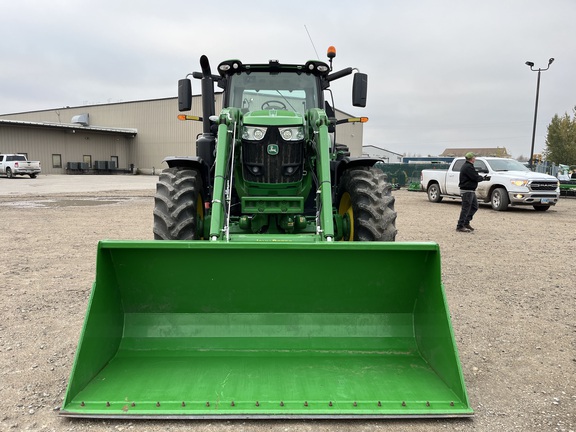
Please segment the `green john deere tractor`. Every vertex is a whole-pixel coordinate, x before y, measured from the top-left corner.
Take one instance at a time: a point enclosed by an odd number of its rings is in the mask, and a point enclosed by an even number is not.
[[[310,61],[304,65],[285,65],[275,61],[264,64],[243,65],[238,59],[224,62],[218,66],[219,76],[212,75],[207,57],[203,56],[200,61],[203,71],[192,75],[202,80],[204,132],[197,142],[197,158],[170,157],[165,160],[170,168],[162,173],[157,191],[154,215],[154,235],[159,240],[189,240],[204,239],[234,241],[282,241],[317,242],[346,240],[353,241],[393,241],[396,236],[394,202],[390,187],[381,171],[371,167],[378,160],[346,157],[347,148],[332,141],[337,123],[332,108],[324,100],[324,93],[331,81],[353,73],[352,67],[333,73],[328,65],[319,61]],[[357,72],[354,76],[353,101],[354,106],[365,106],[367,76]],[[191,107],[191,84],[189,78],[179,81],[179,109],[187,112]],[[214,82],[224,90],[223,109],[218,117],[214,113]],[[361,121],[366,118],[348,118],[339,122]]]
[[[367,76],[349,68],[332,72],[333,50],[329,50],[329,63],[314,60],[298,66],[271,61],[266,64],[244,64],[237,60],[222,62],[213,76],[206,56],[200,58],[201,71],[191,75],[201,81],[203,117],[182,116],[203,122],[203,133],[197,138],[197,157],[167,157],[168,167],[160,176],[155,197],[153,241],[101,241],[98,249],[96,279],[61,415],[79,417],[138,418],[318,418],[443,417],[471,415],[441,279],[440,254],[436,243],[396,243],[394,198],[385,175],[373,166],[376,160],[350,157],[347,148],[336,141],[337,122],[332,105],[323,99],[332,81],[353,74],[353,105],[366,106]],[[191,109],[191,80],[179,81],[179,110]],[[214,83],[224,90],[222,111],[215,115]]]

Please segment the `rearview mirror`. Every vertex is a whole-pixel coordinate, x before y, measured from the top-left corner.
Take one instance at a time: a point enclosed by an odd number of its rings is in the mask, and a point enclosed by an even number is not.
[[[353,83],[352,96],[353,102],[353,106],[360,107],[366,107],[367,91],[367,74],[361,73],[354,73]]]
[[[180,112],[185,111],[190,111],[192,103],[192,89],[191,80],[187,78],[178,81],[178,108]]]

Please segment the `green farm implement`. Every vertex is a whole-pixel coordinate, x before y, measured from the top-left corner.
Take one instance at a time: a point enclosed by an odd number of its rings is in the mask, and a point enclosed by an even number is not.
[[[365,107],[367,76],[351,68],[333,72],[334,50],[329,50],[329,62],[244,64],[237,60],[221,62],[214,76],[204,55],[200,61],[202,71],[191,75],[201,81],[203,117],[183,116],[203,122],[203,132],[197,139],[196,157],[166,157],[168,167],[160,176],[155,197],[153,241],[101,241],[98,248],[96,278],[61,414],[72,417],[137,418],[361,418],[470,416],[473,412],[469,405],[441,278],[440,252],[437,243],[396,243],[394,198],[385,174],[373,167],[376,160],[350,157],[347,147],[335,141],[337,124],[363,119],[336,120],[333,107],[323,98],[332,81],[353,74],[353,106]],[[191,80],[179,81],[179,110],[191,109]],[[223,90],[223,109],[216,115],[214,104],[214,83]]]
[[[561,181],[559,182],[560,194],[561,196],[572,197],[576,196],[576,179],[572,179],[574,180]]]

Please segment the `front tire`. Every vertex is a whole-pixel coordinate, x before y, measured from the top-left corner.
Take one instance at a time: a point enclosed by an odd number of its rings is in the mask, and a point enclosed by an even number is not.
[[[338,213],[348,220],[349,231],[344,235],[343,241],[394,241],[397,231],[395,224],[397,214],[394,208],[395,198],[391,195],[392,185],[387,180],[386,175],[378,169],[370,168],[366,169],[354,169],[346,171],[340,181],[337,195]]]
[[[509,204],[509,199],[507,191],[503,188],[497,188],[492,191],[491,198],[491,205],[494,210],[499,211],[505,211]]]
[[[29,174],[29,177],[32,179],[36,178],[38,176],[35,174]]]
[[[427,190],[427,193],[429,201],[432,202],[437,203],[442,201],[441,191],[439,185],[436,183],[430,184]]]
[[[195,240],[202,239],[204,199],[202,178],[199,172],[193,169],[169,168],[162,172],[159,179],[155,196],[154,221],[153,231],[155,240]]]

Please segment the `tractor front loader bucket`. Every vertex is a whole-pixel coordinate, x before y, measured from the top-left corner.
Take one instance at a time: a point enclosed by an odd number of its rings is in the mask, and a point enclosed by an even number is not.
[[[302,418],[457,417],[473,415],[468,401],[441,280],[440,253],[435,243],[322,242],[312,243],[261,242],[235,243],[195,241],[104,241],[99,244],[96,278],[61,414],[74,417],[137,418]]]

